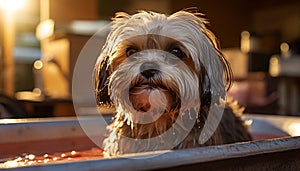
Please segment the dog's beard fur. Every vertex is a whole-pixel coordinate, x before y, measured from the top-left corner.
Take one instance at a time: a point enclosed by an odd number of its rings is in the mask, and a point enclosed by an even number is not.
[[[194,14],[181,11],[170,16],[149,12],[142,12],[132,16],[123,13],[116,16],[111,32],[104,47],[100,59],[96,65],[96,91],[98,106],[114,105],[116,112],[113,123],[109,126],[110,134],[104,141],[105,156],[113,156],[121,154],[156,150],[185,148],[234,142],[246,140],[251,140],[249,135],[240,119],[234,115],[232,107],[225,108],[225,114],[230,120],[228,124],[237,125],[233,126],[221,123],[217,129],[212,125],[207,129],[215,132],[206,143],[200,143],[199,138],[211,106],[221,109],[225,107],[225,88],[223,71],[225,74],[225,78],[230,81],[231,72],[227,62],[218,49],[213,36],[204,26],[205,21]],[[211,114],[214,121],[218,119],[224,110],[217,110]],[[160,138],[169,130],[172,132],[173,136],[168,136],[168,140]],[[144,140],[152,138],[146,143],[135,143],[131,139]],[[156,70],[155,74],[151,73],[143,74],[147,70]],[[182,138],[177,134],[183,134],[188,136]],[[237,109],[235,113],[241,113]],[[151,66],[144,66],[146,64]]]

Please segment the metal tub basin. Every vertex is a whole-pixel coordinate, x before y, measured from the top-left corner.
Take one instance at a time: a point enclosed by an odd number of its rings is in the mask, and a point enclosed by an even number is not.
[[[300,138],[298,136],[300,129],[300,118],[294,117],[267,115],[244,115],[244,119],[252,121],[251,128],[251,132],[255,140],[251,142],[238,143],[225,145],[176,150],[158,151],[125,155],[113,159],[94,158],[75,161],[68,161],[9,168],[1,168],[5,170],[33,171],[37,170],[50,171],[54,170],[58,171],[77,170],[89,171],[96,170],[187,170],[191,169],[196,170],[271,170],[300,170]],[[87,150],[97,146],[96,144],[101,143],[104,137],[105,130],[98,129],[99,123],[104,125],[104,121],[92,116],[85,116],[87,117],[71,118],[32,119],[0,120],[0,160],[4,160],[25,153],[31,153],[37,155],[49,154],[57,152],[65,152],[75,150]],[[84,129],[90,129],[94,134],[87,136],[81,127],[84,123]]]

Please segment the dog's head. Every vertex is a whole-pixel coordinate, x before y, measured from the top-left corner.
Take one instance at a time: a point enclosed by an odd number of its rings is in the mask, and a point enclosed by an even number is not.
[[[207,21],[202,18],[202,14],[192,11],[180,11],[168,16],[168,15],[151,12],[142,11],[131,16],[125,13],[117,13],[112,23],[111,31],[95,66],[95,85],[97,101],[98,106],[114,106],[116,110],[123,113],[125,118],[132,121],[136,117],[129,114],[138,113],[138,118],[146,113],[154,118],[157,113],[162,114],[168,114],[168,118],[175,118],[179,110],[184,110],[190,108],[198,109],[205,105],[210,105],[212,97],[225,98],[226,86],[230,85],[232,74],[228,63],[220,51],[217,41],[213,33],[206,28]]]

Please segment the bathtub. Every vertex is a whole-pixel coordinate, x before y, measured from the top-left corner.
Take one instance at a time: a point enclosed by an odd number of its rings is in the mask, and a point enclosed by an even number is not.
[[[83,171],[102,170],[197,170],[271,170],[275,169],[280,170],[300,170],[300,138],[296,136],[300,135],[300,118],[296,117],[269,115],[252,115],[248,114],[243,116],[244,119],[251,123],[250,131],[255,140],[251,142],[247,142],[215,146],[194,148],[181,150],[168,150],[124,155],[117,158],[105,159],[100,157],[76,161],[67,161],[26,166],[0,169],[5,170],[35,171],[39,170],[48,171],[60,171],[79,170]],[[105,127],[98,127],[109,121],[111,116],[107,115],[104,119],[94,116],[71,117],[61,118],[23,119],[4,119],[0,120],[0,160],[4,161],[18,155],[25,153],[31,153],[37,155],[51,154],[57,152],[62,152],[88,150],[95,147],[101,143],[106,133]],[[86,136],[86,130],[91,133]]]

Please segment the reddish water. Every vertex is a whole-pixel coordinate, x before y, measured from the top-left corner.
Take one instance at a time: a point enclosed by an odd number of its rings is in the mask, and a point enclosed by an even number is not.
[[[47,163],[60,162],[74,161],[83,160],[98,159],[103,158],[103,150],[99,148],[91,148],[93,149],[82,151],[74,151],[63,153],[45,154],[42,156],[37,156],[33,154],[22,154],[18,156],[11,158],[0,159],[0,168],[7,168],[16,167],[27,166],[43,164]]]

